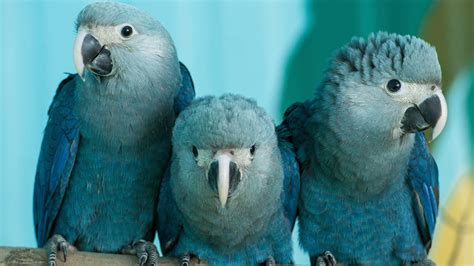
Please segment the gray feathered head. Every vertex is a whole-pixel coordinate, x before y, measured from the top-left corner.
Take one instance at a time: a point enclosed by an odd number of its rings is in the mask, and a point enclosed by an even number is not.
[[[227,94],[220,97],[206,97],[196,100],[178,116],[173,133],[173,162],[172,171],[177,183],[174,189],[181,191],[180,195],[192,200],[200,206],[206,205],[206,207],[215,211],[217,207],[231,209],[239,205],[237,208],[258,206],[262,202],[257,202],[258,197],[264,197],[267,203],[278,199],[282,186],[282,171],[274,124],[266,112],[253,101],[241,96]]]
[[[346,124],[348,128],[357,129],[362,129],[364,135],[369,132],[388,133],[384,136],[397,139],[407,134],[433,127],[432,139],[436,138],[441,132],[444,127],[447,117],[447,106],[441,90],[441,70],[435,48],[419,38],[413,36],[393,34],[380,32],[369,35],[368,39],[354,38],[345,46],[336,52],[325,75],[325,79],[320,89],[316,91],[316,96],[324,98],[329,105],[336,107],[339,112],[334,119]]]
[[[171,37],[161,24],[145,13],[132,6],[114,2],[100,2],[87,5],[79,14],[77,20],[77,35],[74,45],[74,61],[78,74],[85,80],[89,80],[88,76],[104,79],[111,78],[129,81],[144,82],[151,77],[162,76],[164,81],[180,75],[176,51]]]

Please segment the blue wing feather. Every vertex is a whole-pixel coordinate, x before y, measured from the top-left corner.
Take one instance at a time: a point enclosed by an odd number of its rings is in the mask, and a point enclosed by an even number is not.
[[[286,127],[286,129],[289,133],[289,141],[294,145],[296,153],[296,157],[300,168],[300,174],[309,164],[308,160],[309,156],[307,154],[305,147],[309,146],[307,142],[311,139],[304,130],[306,122],[310,119],[311,115],[309,109],[312,102],[308,101],[303,103],[297,102],[288,107],[285,112],[283,121],[279,127]]]
[[[176,115],[177,115],[183,110],[192,102],[195,97],[195,93],[194,84],[191,75],[189,71],[184,64],[180,62],[180,69],[182,77],[182,80],[181,85],[179,91],[174,100],[174,110]]]
[[[297,214],[298,199],[300,190],[300,172],[293,144],[290,142],[291,136],[285,125],[280,125],[277,130],[279,145],[284,173],[283,192],[282,196],[283,200],[285,215],[293,228],[296,220]]]
[[[49,117],[44,135],[37,167],[34,189],[34,218],[37,241],[38,246],[43,246],[48,238],[54,225],[54,221],[60,209],[74,163],[78,148],[79,142],[79,131],[78,127],[79,123],[73,113],[74,99],[74,81],[75,75],[70,75],[61,82],[48,112]]]
[[[304,124],[309,118],[309,113],[307,109],[307,103],[301,103],[297,102],[289,107],[285,112],[283,121],[277,128],[277,132],[279,140],[279,146],[284,167],[284,172],[285,178],[284,182],[285,186],[283,191],[284,195],[284,203],[286,214],[293,226],[298,213],[297,207],[300,188],[300,176],[302,169],[307,163],[304,158],[306,158],[303,144],[307,139],[302,129],[304,128]]]
[[[182,224],[178,210],[173,198],[170,185],[170,171],[169,166],[163,178],[160,191],[157,212],[158,212],[157,219],[157,225],[159,240],[163,254],[166,255],[170,253],[173,249],[179,238],[179,236],[182,230]]]
[[[415,144],[411,153],[407,176],[408,183],[413,191],[413,208],[419,232],[427,251],[430,249],[436,223],[438,211],[439,194],[438,169],[436,164],[429,151],[424,135],[421,132],[416,134],[415,139]]]
[[[179,238],[182,226],[177,208],[171,193],[171,187],[169,186],[170,180],[170,169],[168,167],[163,178],[160,191],[157,212],[157,222],[156,226],[158,230],[158,234],[162,251],[165,255],[170,253]],[[184,64],[180,62],[180,67],[182,78],[180,89],[174,99],[174,110],[176,115],[178,115],[188,106],[189,106],[195,97],[195,91],[193,81],[190,73]]]

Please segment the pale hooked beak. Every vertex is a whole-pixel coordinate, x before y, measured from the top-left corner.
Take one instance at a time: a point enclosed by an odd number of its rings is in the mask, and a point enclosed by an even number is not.
[[[76,38],[74,42],[73,51],[73,58],[75,67],[77,72],[83,81],[85,81],[84,76],[84,66],[83,59],[81,51],[83,42],[85,37],[87,33],[84,29],[80,29],[77,34]]]
[[[113,64],[112,63],[110,50],[106,46],[101,44],[95,37],[82,28],[80,28],[76,37],[73,50],[74,62],[77,72],[83,81],[85,81],[85,67],[96,76],[105,76],[109,75],[112,71]]]
[[[441,90],[438,90],[435,95],[439,98],[440,102],[440,105],[441,113],[435,124],[435,125],[432,130],[430,142],[434,140],[440,135],[443,130],[445,126],[447,121],[448,113],[447,104],[444,95],[443,95]]]
[[[223,154],[224,155],[220,155],[217,159],[219,164],[218,176],[218,180],[217,184],[218,190],[219,200],[221,203],[221,207],[224,208],[226,204],[229,192],[230,179],[229,174],[230,156]]]
[[[240,181],[240,172],[238,168],[236,163],[232,161],[232,157],[230,153],[226,152],[221,153],[216,153],[218,154],[214,159],[210,166],[208,174],[208,181],[212,189],[218,193],[218,197],[222,208],[224,208],[230,195],[234,192],[237,186]]]
[[[432,129],[430,140],[430,142],[436,139],[440,135],[446,124],[448,113],[446,99],[439,88],[433,95],[425,99],[420,103],[408,108],[405,112],[402,122],[402,131],[406,133],[412,133],[425,130],[431,127]]]

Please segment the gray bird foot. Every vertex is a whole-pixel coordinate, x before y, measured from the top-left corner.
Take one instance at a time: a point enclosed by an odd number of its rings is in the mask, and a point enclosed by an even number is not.
[[[436,266],[436,263],[433,261],[429,259],[425,259],[420,261],[414,262],[412,262],[411,265],[416,266]]]
[[[157,264],[157,259],[159,255],[156,246],[151,242],[144,240],[138,240],[140,241],[135,241],[130,245],[123,248],[122,251],[123,254],[136,255],[139,259],[139,265],[142,266],[146,265],[148,262],[148,265],[156,266]]]
[[[337,262],[333,254],[329,251],[326,251],[320,255],[316,257],[311,257],[311,265],[320,266],[334,266],[338,263]]]
[[[47,251],[48,257],[48,262],[49,266],[56,266],[57,251],[61,251],[63,253],[64,261],[66,263],[69,246],[69,244],[64,238],[64,237],[58,234],[55,234],[48,240],[44,246],[44,247]]]
[[[200,261],[199,257],[192,255],[188,253],[185,253],[185,254],[181,256],[181,266],[188,266],[196,264],[200,264],[201,261]]]
[[[181,258],[181,265],[184,266],[189,266],[190,264],[191,259],[191,255],[186,253],[187,254],[182,255]]]
[[[271,256],[270,256],[266,259],[265,264],[267,266],[275,266],[276,264],[276,263],[275,259]]]

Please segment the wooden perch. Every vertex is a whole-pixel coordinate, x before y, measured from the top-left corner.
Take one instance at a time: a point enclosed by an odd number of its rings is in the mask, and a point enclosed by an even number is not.
[[[73,250],[69,250],[67,258],[67,262],[65,265],[63,259],[62,252],[58,252],[57,265],[77,266],[81,265],[121,265],[125,266],[138,265],[138,257],[127,255],[111,254],[86,252],[81,252]],[[47,255],[45,249],[33,248],[7,247],[0,247],[0,265],[47,265]],[[158,265],[180,265],[178,258],[160,257],[158,260]]]

